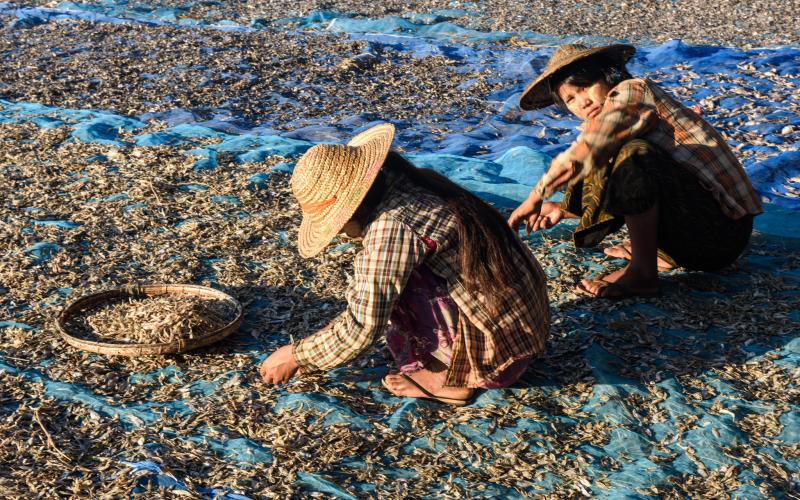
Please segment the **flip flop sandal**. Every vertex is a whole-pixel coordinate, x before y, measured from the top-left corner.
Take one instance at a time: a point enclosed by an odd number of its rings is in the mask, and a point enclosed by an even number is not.
[[[471,400],[471,398],[467,399],[462,399],[442,397],[434,395],[415,381],[410,377],[401,373],[403,377],[423,393],[426,396],[417,399],[423,399],[435,401],[445,404],[462,407],[468,404]],[[389,387],[384,376],[381,380],[381,384],[391,393],[394,394]]]
[[[594,298],[601,298],[611,300],[619,300],[627,298],[650,298],[660,296],[660,287],[646,290],[635,290],[615,282],[604,282],[604,286],[601,287],[598,294],[594,294],[584,287],[582,283],[577,286],[578,293]]]

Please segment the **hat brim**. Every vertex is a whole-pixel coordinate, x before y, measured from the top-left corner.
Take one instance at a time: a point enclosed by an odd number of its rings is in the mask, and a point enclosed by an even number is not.
[[[348,185],[337,195],[336,200],[316,221],[304,216],[299,229],[298,238],[298,250],[301,256],[305,258],[312,257],[320,253],[341,230],[352,217],[358,208],[374,182],[390,150],[395,130],[394,125],[386,123],[375,126],[355,136],[347,145],[353,147],[361,148],[364,154],[360,156],[360,162],[357,167],[362,173],[359,180]]]
[[[635,53],[635,47],[625,44],[616,44],[586,49],[573,55],[555,67],[546,69],[540,76],[525,89],[520,99],[519,106],[524,110],[530,110],[539,109],[554,104],[551,92],[550,80],[558,72],[570,65],[593,56],[602,54],[623,66]]]

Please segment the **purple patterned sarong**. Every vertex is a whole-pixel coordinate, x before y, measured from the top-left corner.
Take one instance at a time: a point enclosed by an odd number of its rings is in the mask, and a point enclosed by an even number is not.
[[[392,312],[385,333],[388,346],[400,371],[408,375],[425,367],[435,359],[449,367],[452,357],[452,346],[457,334],[459,311],[453,299],[449,296],[446,281],[432,272],[424,265],[414,271]],[[526,359],[517,361],[511,365],[495,380],[488,381],[481,387],[487,389],[505,387],[515,382],[527,368],[532,360]]]

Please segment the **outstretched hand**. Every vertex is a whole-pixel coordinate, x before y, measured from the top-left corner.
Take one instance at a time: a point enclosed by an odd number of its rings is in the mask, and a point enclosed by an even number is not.
[[[511,215],[508,222],[513,231],[517,231],[518,226],[524,221],[526,234],[530,234],[533,231],[537,231],[551,228],[562,220],[565,215],[558,202],[540,202],[538,207],[527,205],[528,200],[525,202],[516,209]]]
[[[520,224],[524,222],[526,226],[527,233],[530,233],[530,228],[529,221],[533,221],[540,213],[542,206],[542,199],[532,193],[519,207],[513,211],[508,220],[508,224],[513,231],[517,232]]]
[[[286,382],[299,370],[299,366],[294,357],[292,343],[279,348],[262,362],[259,369],[260,373],[264,382],[268,384],[281,384]]]
[[[551,162],[546,173],[542,177],[526,199],[511,215],[508,220],[508,224],[515,233],[518,229],[519,225],[524,222],[526,227],[526,233],[529,234],[534,230],[548,229],[558,223],[565,215],[559,204],[551,202],[543,203],[544,194],[552,191],[570,181],[575,175],[580,163],[573,159],[569,150],[558,154]]]
[[[539,213],[531,217],[526,223],[526,232],[530,235],[531,230],[536,231],[548,229],[554,226],[564,218],[564,212],[560,207],[560,203],[554,202],[544,202]]]

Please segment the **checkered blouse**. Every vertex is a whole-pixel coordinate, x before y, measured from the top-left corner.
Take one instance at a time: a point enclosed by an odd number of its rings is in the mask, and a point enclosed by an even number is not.
[[[585,178],[593,169],[606,164],[619,150],[623,144],[634,138],[643,139],[660,148],[695,175],[705,187],[713,193],[724,213],[734,220],[749,214],[759,214],[764,210],[743,168],[721,135],[695,112],[676,101],[655,84],[645,79],[630,79],[622,82],[610,90],[600,114],[594,119],[584,123],[581,135],[563,155],[562,159],[575,161],[578,167],[569,175],[571,184]],[[572,169],[569,161],[554,161],[535,188],[546,198],[563,184],[555,181]]]
[[[453,346],[453,358],[447,374],[446,385],[458,387],[478,387],[495,378],[514,361],[531,357],[543,351],[550,320],[549,306],[544,275],[538,263],[525,247],[523,255],[514,254],[518,277],[499,302],[499,312],[494,315],[488,314],[485,297],[480,293],[472,294],[466,290],[460,280],[456,218],[439,197],[401,178],[392,183],[385,199],[376,211],[379,215],[366,226],[362,249],[355,258],[353,279],[346,293],[347,309],[322,330],[294,344],[294,358],[303,367],[328,369],[344,365],[363,353],[383,332],[395,303],[403,291],[413,270],[421,265],[447,280],[449,292],[460,312],[457,337]],[[426,244],[425,239],[433,240],[435,246]]]

